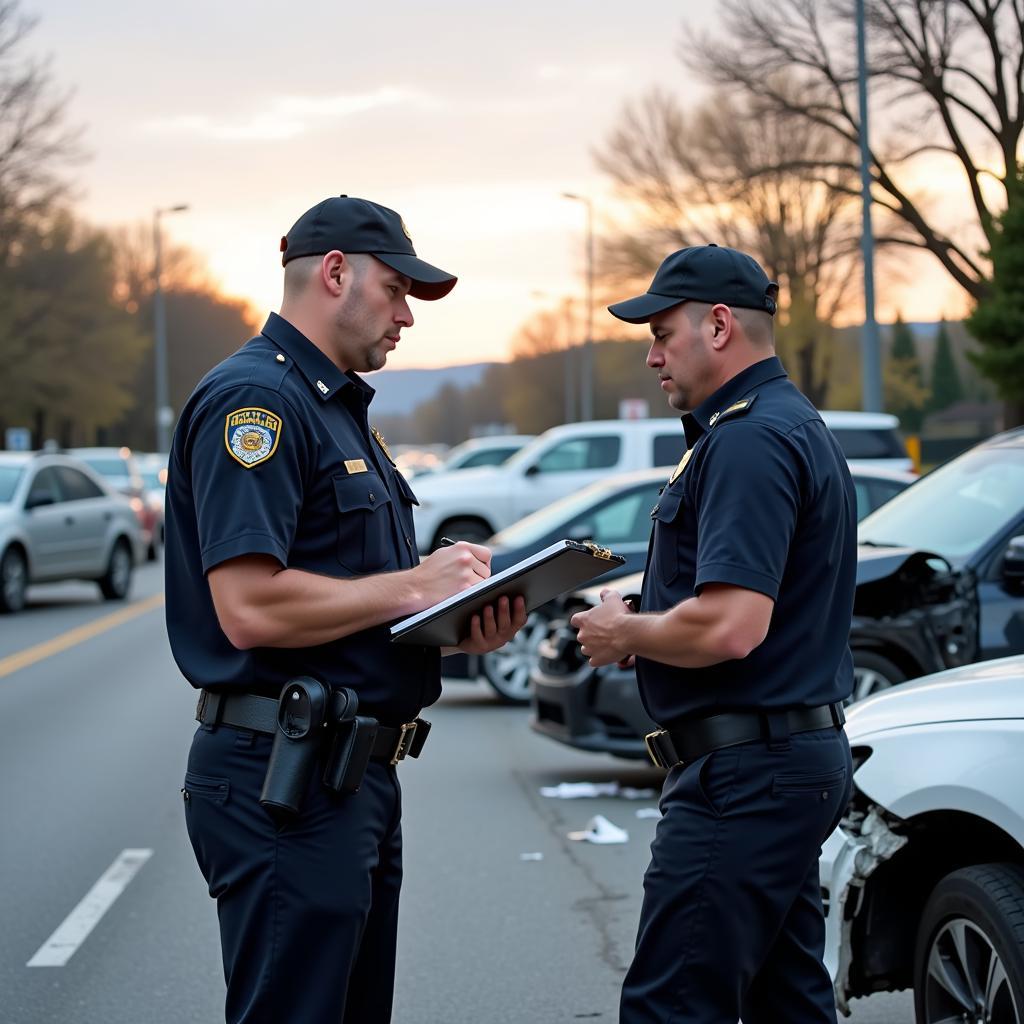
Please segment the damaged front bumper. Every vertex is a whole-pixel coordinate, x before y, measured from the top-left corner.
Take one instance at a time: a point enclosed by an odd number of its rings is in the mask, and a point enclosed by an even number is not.
[[[891,826],[898,826],[900,820],[873,804],[866,812],[852,812],[824,843],[819,861],[819,872],[826,918],[825,964],[833,980],[837,1008],[845,1016],[849,1016],[850,973],[854,952],[852,943],[853,923],[860,909],[866,881],[881,864],[888,860],[908,842],[907,837],[896,833]]]

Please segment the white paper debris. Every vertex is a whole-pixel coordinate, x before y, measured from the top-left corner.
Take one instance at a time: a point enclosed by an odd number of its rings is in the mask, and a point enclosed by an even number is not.
[[[576,841],[585,841],[602,845],[627,843],[629,838],[628,832],[620,828],[601,815],[597,815],[589,821],[585,831],[576,831],[568,833],[568,839]]]
[[[519,855],[519,859],[522,861],[543,861],[543,853],[539,852],[524,852]]]
[[[562,782],[555,786],[540,787],[540,794],[545,797],[560,799],[594,798],[599,797],[615,797],[632,800],[656,798],[657,792],[653,789],[642,789],[620,786],[618,782],[613,781],[605,783],[581,782]]]
[[[644,807],[646,808],[641,808],[636,811],[636,817],[642,819],[660,819],[662,815],[659,809],[655,807]]]

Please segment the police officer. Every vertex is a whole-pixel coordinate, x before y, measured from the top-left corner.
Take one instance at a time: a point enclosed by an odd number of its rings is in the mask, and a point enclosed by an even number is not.
[[[181,672],[201,693],[183,793],[188,831],[201,870],[218,904],[229,1024],[280,1024],[284,1022],[372,1024],[390,1021],[401,866],[400,792],[395,765],[420,746],[426,727],[416,716],[440,694],[440,650],[389,643],[388,622],[423,609],[489,575],[489,550],[464,542],[442,548],[419,562],[411,512],[416,499],[367,416],[374,391],[357,374],[380,368],[413,319],[407,297],[436,301],[450,292],[457,278],[417,258],[409,233],[398,213],[369,201],[343,196],[326,199],[302,215],[281,242],[285,270],[282,315],[271,315],[260,334],[207,374],[186,403],[173,439],[167,496],[166,599],[169,639]],[[319,763],[302,794],[301,813],[286,818],[259,803],[277,723],[278,697],[295,676],[356,692],[360,714],[381,723],[360,788],[344,797],[323,786]],[[504,600],[475,618],[461,650],[477,654],[508,641],[526,617],[521,603]]]
[[[653,340],[647,359],[672,407],[680,410],[688,449],[664,488],[656,508],[639,614],[609,589],[598,608],[574,616],[583,652],[595,666],[634,658],[644,706],[661,729],[647,737],[652,759],[667,770],[634,958],[624,983],[619,1019],[626,1024],[736,1024],[813,1024],[836,1021],[830,977],[823,965],[824,928],[817,864],[820,845],[836,824],[848,799],[852,773],[841,704],[852,691],[852,660],[848,642],[855,583],[855,492],[839,446],[810,402],[792,385],[774,351],[772,324],[778,289],[751,256],[708,244],[682,249],[663,261],[647,293],[608,308],[626,323],[649,323]]]

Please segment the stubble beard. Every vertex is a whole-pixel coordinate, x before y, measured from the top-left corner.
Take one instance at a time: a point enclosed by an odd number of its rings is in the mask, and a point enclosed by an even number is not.
[[[346,355],[351,369],[360,372],[372,372],[385,367],[387,355],[383,348],[383,337],[375,336],[376,328],[372,322],[373,318],[358,290],[354,289],[337,312],[335,319],[335,327],[338,333],[339,345]]]

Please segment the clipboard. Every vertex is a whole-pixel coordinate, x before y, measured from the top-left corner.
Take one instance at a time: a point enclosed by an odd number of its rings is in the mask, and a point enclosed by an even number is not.
[[[559,595],[592,580],[625,562],[625,558],[593,544],[565,539],[557,542],[467,589],[392,625],[389,636],[393,642],[438,646],[455,646],[468,635],[472,616],[502,596],[524,596],[528,613]]]

